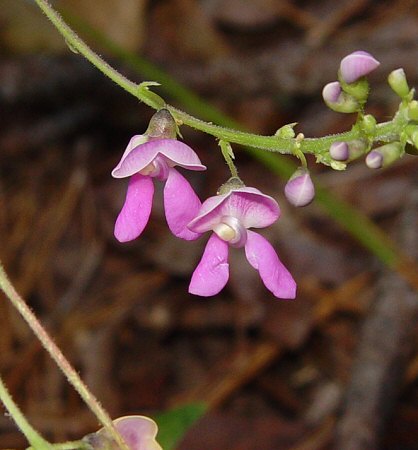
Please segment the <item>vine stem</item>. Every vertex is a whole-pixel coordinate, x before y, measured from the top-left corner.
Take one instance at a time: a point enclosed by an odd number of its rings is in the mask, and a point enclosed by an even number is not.
[[[22,412],[18,406],[14,401],[8,390],[1,377],[0,378],[0,399],[11,416],[21,431],[23,433],[33,449],[38,450],[52,450],[53,446],[48,442],[31,426]]]
[[[10,281],[0,261],[0,287],[27,323],[51,357],[55,362],[66,377],[69,382],[76,390],[98,419],[109,432],[118,444],[122,450],[129,450],[129,448],[121,436],[116,429],[110,417],[95,397],[89,390],[75,370],[65,357],[59,348],[51,338],[20,295],[19,295]],[[35,447],[41,449],[43,447]]]
[[[219,126],[199,119],[167,104],[156,94],[148,89],[149,82],[137,84],[133,82],[112,67],[102,58],[97,54],[69,27],[58,12],[51,6],[47,0],[35,0],[36,3],[57,29],[72,50],[78,52],[105,75],[129,93],[152,108],[157,109],[163,104],[179,122],[220,139],[228,142],[284,154],[293,154],[296,139],[259,135]],[[320,138],[305,138],[300,145],[300,150],[305,153],[319,154],[328,151],[331,144],[336,141],[348,141],[363,137],[359,129],[353,129],[349,131]],[[385,142],[399,134],[401,128],[404,124],[395,119],[377,125],[376,132],[374,137],[376,141]]]

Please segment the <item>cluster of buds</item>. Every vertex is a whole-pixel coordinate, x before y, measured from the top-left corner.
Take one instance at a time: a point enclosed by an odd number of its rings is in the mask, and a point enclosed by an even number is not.
[[[325,103],[334,111],[346,113],[359,112],[358,119],[356,125],[364,137],[347,142],[341,141],[333,142],[329,149],[329,155],[332,161],[343,162],[349,162],[367,153],[365,163],[369,168],[376,169],[388,166],[401,157],[405,152],[405,148],[408,144],[418,150],[418,102],[413,99],[414,91],[409,88],[403,68],[391,72],[388,77],[388,83],[392,89],[402,100],[398,114],[403,116],[409,122],[397,140],[385,142],[381,146],[371,149],[373,140],[376,130],[376,120],[372,115],[363,113],[365,103],[367,99],[369,88],[366,76],[376,69],[380,63],[369,53],[362,51],[356,51],[342,59],[338,74],[339,81],[331,82],[325,86],[322,93]]]
[[[252,187],[246,187],[239,178],[233,177],[222,186],[216,196],[210,197],[202,204],[188,182],[174,167],[178,166],[189,170],[200,171],[206,169],[195,152],[190,147],[176,139],[176,122],[167,109],[162,109],[154,115],[145,134],[134,136],[129,143],[120,161],[112,172],[113,177],[118,178],[130,177],[125,202],[116,220],[114,232],[116,238],[121,242],[131,241],[142,233],[150,217],[154,192],[154,179],[164,182],[164,207],[168,227],[175,236],[185,240],[195,240],[206,232],[212,232],[201,259],[192,276],[188,292],[202,296],[211,296],[220,292],[227,283],[229,276],[228,247],[243,248],[248,262],[258,271],[265,286],[278,298],[290,299],[296,297],[296,284],[292,276],[282,263],[270,243],[263,237],[249,228],[266,228],[280,217],[280,207],[273,198]],[[301,187],[299,181],[295,178],[295,189],[304,191],[309,184],[306,179]],[[299,194],[297,201],[306,203]]]
[[[345,57],[341,61],[338,76],[338,81],[328,83],[323,89],[322,95],[325,102],[329,108],[337,112],[350,113],[361,111],[367,99],[369,88],[366,76],[376,69],[381,64],[373,56],[364,51],[356,51]]]

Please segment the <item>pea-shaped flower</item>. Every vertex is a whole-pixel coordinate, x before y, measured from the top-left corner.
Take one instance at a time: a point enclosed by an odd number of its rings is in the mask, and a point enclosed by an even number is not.
[[[198,212],[201,202],[186,179],[173,167],[177,165],[186,169],[199,171],[206,169],[194,151],[187,145],[175,139],[161,139],[151,138],[147,135],[137,135],[131,139],[119,163],[112,172],[112,176],[116,178],[130,177],[125,202],[116,220],[114,231],[115,237],[121,242],[131,241],[140,235],[148,222],[151,211],[154,192],[154,178],[165,182],[164,193],[164,206],[166,218],[169,228],[175,236],[191,241],[199,236],[185,226]]]
[[[120,434],[130,450],[163,450],[156,440],[158,429],[157,424],[151,419],[147,417],[135,415],[136,416],[127,416],[121,417],[113,421],[115,427]],[[118,450],[119,446],[114,441],[109,433],[106,429],[102,428],[97,432],[88,435],[82,439],[94,450]]]
[[[229,267],[228,260],[229,246],[236,247],[244,247],[248,262],[258,271],[264,284],[277,298],[292,299],[296,297],[296,284],[292,276],[279,259],[274,249],[268,241],[250,228],[264,228],[275,222],[280,217],[280,208],[276,201],[271,197],[262,193],[255,188],[242,186],[232,186],[227,192],[211,197],[205,201],[197,215],[188,225],[190,230],[196,233],[213,232],[209,239],[200,262],[193,273],[189,288],[190,293],[202,296],[211,296],[220,292],[227,283],[229,276]]]
[[[355,51],[342,59],[340,65],[340,73],[343,80],[347,83],[352,83],[369,74],[377,68],[381,64],[372,55],[367,52],[363,51]]]

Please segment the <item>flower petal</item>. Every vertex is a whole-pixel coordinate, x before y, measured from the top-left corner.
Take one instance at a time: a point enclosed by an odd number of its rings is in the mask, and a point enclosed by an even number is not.
[[[204,202],[196,218],[189,223],[188,227],[193,231],[201,233],[213,229],[214,226],[218,224],[223,216],[231,216],[239,219],[245,228],[263,228],[268,226],[275,222],[280,216],[280,208],[276,201],[271,197],[262,193],[257,189],[249,187],[239,188],[240,189],[231,190],[228,194],[211,197]]]
[[[367,75],[377,68],[381,64],[372,55],[367,52],[363,51],[355,51],[342,59],[340,64],[340,68],[341,76],[346,83],[352,83],[356,81],[360,78]]]
[[[135,174],[129,181],[125,202],[118,216],[115,224],[114,233],[115,237],[121,242],[125,242],[130,241],[138,237],[144,229],[148,221],[151,212],[154,190],[153,180],[149,177],[139,174]]]
[[[113,421],[115,427],[122,437],[130,450],[163,450],[156,440],[158,429],[157,424],[151,419],[145,416],[123,416]],[[117,450],[118,447],[107,429],[102,428],[97,432],[86,436],[83,440],[87,442],[93,449],[101,450],[105,449],[110,450]]]
[[[215,295],[221,291],[228,281],[229,275],[228,252],[228,244],[213,233],[209,239],[200,262],[193,273],[189,288],[189,293],[205,297]]]
[[[122,164],[125,159],[129,154],[133,150],[140,145],[141,145],[148,141],[149,137],[146,135],[134,135],[130,140],[119,162],[112,172],[118,171]]]
[[[158,430],[157,424],[149,418],[144,416],[127,416],[116,419],[114,422],[116,428],[120,433],[131,450],[162,450],[161,446],[155,440]]]
[[[245,246],[245,250],[247,259],[252,266],[259,271],[261,279],[265,285],[276,297],[284,299],[293,299],[296,295],[296,284],[292,276],[279,259],[274,249],[268,241],[257,233],[247,230],[247,241]]]
[[[168,177],[164,189],[164,206],[167,223],[172,233],[178,237],[187,240],[196,240],[201,234],[188,230],[187,225],[196,215],[201,206],[201,202],[189,183],[176,169],[170,167]]]
[[[174,139],[155,139],[139,145],[129,152],[126,155],[115,168],[112,172],[112,176],[116,178],[122,178],[130,176],[138,172],[151,163],[158,154],[164,155],[172,166],[177,165],[192,170],[204,170],[207,168],[201,162],[196,153],[190,147],[183,143]]]

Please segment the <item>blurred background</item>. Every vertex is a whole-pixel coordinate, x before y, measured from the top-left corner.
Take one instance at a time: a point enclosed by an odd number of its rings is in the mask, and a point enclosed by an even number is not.
[[[418,275],[409,264],[409,284],[402,275],[406,267],[387,268],[329,216],[319,202],[298,211],[286,202],[283,193],[285,181],[235,146],[237,165],[244,182],[278,199],[282,209],[282,219],[264,232],[299,284],[296,301],[278,301],[264,287],[239,250],[230,254],[231,279],[226,289],[214,298],[198,298],[186,293],[190,276],[200,258],[207,236],[188,244],[171,236],[164,220],[161,186],[157,189],[151,219],[141,239],[122,245],[113,238],[113,224],[124,199],[127,182],[109,176],[132,135],[144,133],[153,111],[109,81],[79,55],[73,53],[31,0],[0,0],[0,257],[16,286],[112,416],[154,413],[194,402],[207,402],[209,412],[189,431],[177,448],[183,450],[209,450],[418,449],[418,358],[417,337],[418,297],[411,285]],[[292,1],[288,0],[59,0],[52,4],[64,13],[92,46],[128,77],[138,82],[150,79],[122,63],[99,38],[87,34],[86,23],[125,50],[153,64],[253,132],[272,134],[285,123],[299,122],[296,131],[312,137],[348,130],[354,117],[329,111],[322,102],[321,87],[335,79],[341,57],[361,48],[373,54],[382,64],[370,78],[372,88],[367,110],[381,122],[390,119],[400,103],[385,81],[389,71],[403,66],[411,86],[418,86],[418,10],[416,0]],[[98,424],[8,303],[0,302],[0,370],[9,388],[33,424],[52,441],[76,439],[97,429]],[[408,155],[390,168],[373,172],[359,160],[341,174],[309,162],[316,182],[375,222],[406,256],[418,257],[418,159]],[[180,131],[209,169],[203,174],[186,173],[202,199],[212,195],[229,176],[215,139],[184,127]],[[0,417],[0,448],[25,448],[25,442],[8,416]],[[174,105],[191,112],[175,93],[163,97]]]

